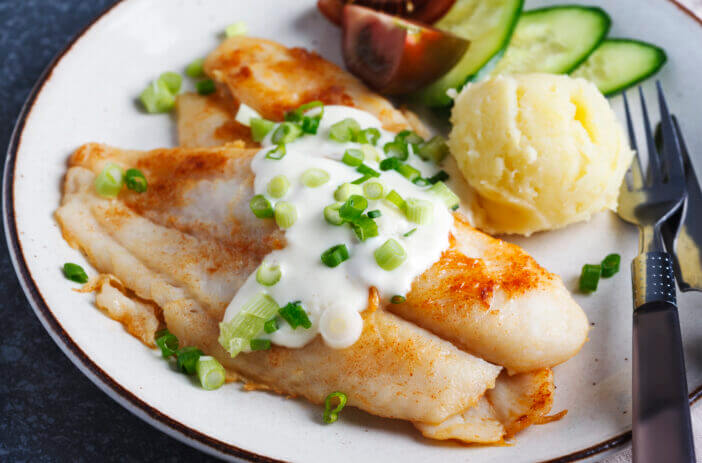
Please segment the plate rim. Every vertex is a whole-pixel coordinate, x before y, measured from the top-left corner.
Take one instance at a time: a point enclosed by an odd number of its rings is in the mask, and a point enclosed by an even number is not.
[[[29,270],[17,229],[14,201],[14,186],[16,162],[25,126],[35,104],[45,85],[51,78],[55,68],[79,40],[96,24],[128,0],[117,0],[99,13],[81,29],[59,50],[39,76],[27,97],[16,120],[7,149],[2,182],[2,218],[8,251],[15,273],[32,310],[52,339],[77,368],[113,400],[146,423],[190,446],[217,457],[232,459],[242,459],[254,463],[284,463],[288,462],[256,453],[222,441],[186,425],[155,408],[141,399],[113,378],[88,356],[64,329],[44,299],[38,285]],[[631,430],[590,446],[540,463],[563,463],[579,461],[622,448],[631,441]],[[678,0],[668,0],[691,18],[702,26],[702,20]],[[702,383],[689,394],[690,405],[696,403],[702,396]]]

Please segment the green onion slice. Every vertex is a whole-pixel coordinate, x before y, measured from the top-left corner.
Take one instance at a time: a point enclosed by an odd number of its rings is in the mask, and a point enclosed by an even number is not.
[[[327,424],[335,423],[338,419],[338,414],[342,411],[346,404],[348,399],[346,394],[342,392],[337,392],[330,393],[325,399],[325,407],[323,417],[323,421]],[[332,405],[335,401],[337,405]]]
[[[250,342],[250,349],[253,351],[267,350],[271,349],[271,341],[267,339],[252,339]]]
[[[274,211],[272,207],[270,202],[264,196],[259,194],[253,197],[250,202],[250,208],[251,210],[257,218],[270,218],[274,216]]]
[[[192,78],[198,78],[204,76],[204,59],[200,58],[195,60],[188,64],[185,70],[186,75]]]
[[[308,330],[312,325],[305,311],[301,305],[300,301],[299,301],[289,303],[278,311],[278,313],[293,329],[297,329],[300,326]]]
[[[276,146],[276,147],[266,153],[265,157],[266,159],[277,160],[279,160],[283,158],[286,154],[286,147],[284,144],[280,144]]]
[[[97,176],[94,183],[97,192],[100,196],[107,197],[116,197],[119,193],[122,187],[123,181],[123,171],[119,165],[112,163],[107,163],[101,172]]]
[[[272,178],[269,182],[267,186],[267,191],[270,196],[274,198],[281,198],[286,195],[290,187],[290,183],[285,175],[277,175]]]
[[[196,370],[196,366],[198,359],[204,354],[201,350],[196,347],[189,346],[179,349],[176,353],[177,365],[178,369],[185,373],[190,375],[195,374]]]
[[[392,295],[391,302],[393,304],[400,304],[405,302],[406,301],[406,297],[401,295],[394,295],[393,297]]]
[[[378,162],[382,159],[379,151],[374,147],[369,144],[361,144],[360,148],[364,155],[364,159],[366,160]]]
[[[321,257],[321,261],[327,266],[332,268],[337,266],[349,258],[349,254],[348,249],[345,244],[339,244],[328,249],[322,253]]]
[[[177,73],[168,71],[170,72],[165,72],[160,75],[159,78],[167,87],[170,92],[175,95],[179,92],[182,84],[182,76]]]
[[[442,200],[447,207],[452,210],[456,210],[459,206],[459,199],[457,195],[447,186],[441,181],[437,181],[432,187],[425,191],[427,191],[437,196],[441,200]]]
[[[390,157],[385,159],[384,159],[380,162],[379,167],[381,171],[396,170],[401,164],[401,160],[395,157]]]
[[[447,173],[443,170],[442,170],[438,172],[438,173],[427,179],[430,184],[434,184],[440,181],[444,182],[449,179],[449,174]]]
[[[142,193],[146,191],[148,186],[147,181],[143,173],[139,170],[135,168],[131,168],[126,171],[124,179],[126,185],[129,189],[134,191],[138,193]]]
[[[278,330],[279,326],[278,319],[274,317],[265,322],[264,327],[264,332],[268,334],[270,334]]]
[[[301,179],[302,183],[307,187],[312,188],[316,188],[328,182],[330,178],[330,176],[328,172],[322,169],[316,168],[309,168],[302,173]]]
[[[292,142],[303,135],[302,130],[298,125],[290,122],[284,122],[279,124],[272,136],[271,141],[275,144],[284,144]]]
[[[256,275],[256,281],[260,284],[264,286],[272,286],[276,284],[281,279],[282,275],[282,271],[279,264],[270,264],[263,262],[257,270]]]
[[[303,132],[309,134],[316,134],[318,129],[319,124],[323,116],[323,103],[320,101],[313,101],[302,105],[297,109],[290,111],[285,114],[285,121],[294,122],[299,124]]]
[[[357,167],[356,171],[364,175],[364,176],[373,177],[379,177],[380,175],[381,174],[372,168],[364,164],[362,164]]]
[[[394,239],[388,239],[386,242],[374,251],[374,255],[376,262],[383,270],[392,271],[401,265],[406,260],[407,255],[403,247]]]
[[[347,149],[344,154],[342,158],[342,162],[348,166],[355,167],[359,166],[363,163],[364,159],[364,155],[362,150],[358,149]]]
[[[362,130],[358,133],[357,140],[360,143],[366,144],[374,146],[376,145],[381,135],[379,130],[376,128],[367,128]]]
[[[352,222],[352,228],[358,239],[362,242],[369,238],[373,237],[378,236],[378,228],[376,222],[371,218],[367,216],[362,216]]]
[[[252,139],[259,144],[265,137],[273,128],[275,125],[275,123],[271,121],[257,117],[253,117],[249,119]]]
[[[582,269],[582,270],[579,282],[579,288],[581,292],[587,293],[595,291],[597,289],[602,269],[601,265],[597,265],[585,264]]]
[[[248,32],[248,27],[245,22],[241,21],[232,24],[226,27],[225,32],[225,37],[229,38],[242,35],[246,35]]]
[[[410,181],[414,182],[417,179],[421,177],[421,172],[417,169],[408,164],[400,164],[396,169],[397,172]]]
[[[244,304],[240,311],[228,322],[220,323],[220,335],[218,341],[226,351],[227,350],[233,358],[240,353],[263,329],[266,322],[276,315],[279,309],[278,305],[272,297],[262,292],[260,292]]]
[[[357,185],[361,185],[372,177],[368,175],[362,175],[364,176],[360,177],[359,178],[352,181],[351,184]]]
[[[142,92],[140,95],[140,101],[148,113],[163,113],[171,111],[175,105],[175,97],[169,88],[168,84],[161,79],[157,79],[149,84]]]
[[[432,161],[436,164],[440,164],[449,152],[449,149],[443,137],[439,136],[435,136],[429,140],[419,145],[415,152],[418,156],[427,161]]]
[[[604,258],[601,264],[602,269],[601,274],[602,277],[607,278],[611,277],[619,272],[621,258],[619,254],[610,254]]]
[[[420,136],[414,132],[409,130],[404,130],[395,135],[394,141],[401,143],[408,144],[415,146],[420,145],[418,144],[424,143],[424,139]]]
[[[396,190],[391,190],[385,198],[385,200],[397,207],[401,211],[404,213],[406,205],[406,202]]]
[[[338,187],[334,194],[334,199],[337,201],[346,201],[350,196],[355,195],[363,195],[363,188],[358,185],[350,183],[344,183]]]
[[[74,282],[83,284],[87,282],[89,278],[84,270],[80,265],[73,263],[65,263],[63,267],[63,273],[66,278]]]
[[[383,147],[383,149],[386,154],[391,157],[395,157],[402,161],[407,160],[409,155],[407,144],[397,141],[387,142]]]
[[[155,343],[160,349],[163,357],[166,358],[176,354],[179,347],[179,341],[176,336],[171,333],[168,329],[164,329],[159,331],[155,333]]]
[[[368,203],[365,197],[358,195],[351,195],[346,201],[340,208],[339,213],[342,219],[346,221],[352,221],[360,217],[364,210],[368,207]]]
[[[367,216],[372,219],[374,219],[380,217],[382,214],[380,210],[372,210],[367,213]]]
[[[297,221],[298,215],[297,209],[295,205],[289,202],[285,201],[280,201],[275,204],[274,213],[276,223],[280,228],[285,229],[289,228]]]
[[[200,95],[208,95],[214,93],[216,89],[216,86],[213,80],[209,79],[205,79],[196,83],[196,87],[197,91]]]
[[[408,237],[414,234],[417,230],[416,226],[415,228],[413,228],[407,232],[403,234],[404,237]]]
[[[262,119],[259,113],[252,108],[240,102],[235,119],[237,122],[245,126],[250,127],[253,119],[258,119],[260,122]],[[268,133],[269,129],[262,135],[264,136]],[[252,128],[252,139],[254,134]],[[260,142],[260,140],[256,140],[254,141]],[[271,127],[273,124],[271,121]]]
[[[323,213],[324,213],[324,217],[327,222],[332,225],[341,225],[344,221],[339,214],[339,210],[344,203],[342,202],[337,202],[325,207]]]
[[[366,182],[363,186],[363,193],[368,199],[375,200],[383,198],[385,195],[385,185],[381,182],[377,180],[372,180]]]
[[[217,389],[223,385],[226,378],[225,369],[214,357],[202,355],[198,360],[196,364],[196,372],[201,385],[206,390],[213,390]]]
[[[407,198],[405,205],[405,213],[409,221],[422,225],[426,225],[432,222],[433,218],[433,204],[431,201],[413,198]]]
[[[342,143],[354,141],[356,140],[359,132],[361,130],[358,122],[351,118],[347,118],[330,126],[329,138],[333,140]]]

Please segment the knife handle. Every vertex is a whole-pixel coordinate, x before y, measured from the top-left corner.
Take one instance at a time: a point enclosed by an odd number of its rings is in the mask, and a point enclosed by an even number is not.
[[[636,309],[633,318],[633,439],[632,446],[634,463],[652,463],[667,462],[672,463],[695,462],[694,444],[692,434],[684,359],[677,307],[671,302],[659,300],[647,303]]]

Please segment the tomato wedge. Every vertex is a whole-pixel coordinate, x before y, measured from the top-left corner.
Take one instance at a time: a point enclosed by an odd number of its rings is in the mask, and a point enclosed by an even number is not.
[[[440,77],[454,66],[464,54],[469,45],[468,41],[449,33],[415,22],[403,19],[363,7],[346,4],[342,13],[343,43],[343,56],[348,69],[374,89],[384,94],[397,95],[415,91]]]
[[[433,23],[445,15],[455,2],[455,0],[318,0],[317,6],[320,11],[326,18],[337,25],[341,25],[343,8],[345,4],[352,4],[369,7],[375,10],[429,24]]]

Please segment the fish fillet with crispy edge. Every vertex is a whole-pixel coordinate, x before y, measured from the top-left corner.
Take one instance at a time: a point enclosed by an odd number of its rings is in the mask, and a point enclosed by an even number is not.
[[[218,208],[198,209],[199,218],[211,220],[191,227],[192,235],[182,232],[183,222],[149,220],[148,213],[141,214],[135,203],[159,216],[157,198],[168,196],[169,206],[178,209],[186,218],[188,209],[198,203],[183,204],[183,199],[166,193],[167,186],[153,173],[157,168],[172,172],[172,181],[182,180],[186,173],[195,184],[191,186],[213,202],[225,201],[224,210],[237,211],[236,201],[248,204],[248,196],[241,197],[229,189],[225,197],[213,193],[211,181],[217,176],[232,180],[227,166],[216,163],[217,151],[209,152],[211,164],[196,155],[172,163],[164,150],[141,159],[136,153],[121,158],[142,169],[150,180],[149,192],[136,196],[125,190],[117,200],[99,197],[94,190],[95,172],[76,165],[80,160],[94,159],[85,150],[100,156],[114,152],[95,147],[77,151],[66,176],[62,203],[56,214],[66,241],[83,252],[99,272],[112,275],[139,298],[156,304],[162,311],[167,326],[184,345],[194,345],[215,356],[227,367],[248,380],[284,394],[304,396],[313,403],[321,403],[329,392],[340,390],[348,394],[350,404],[376,415],[430,423],[439,422],[474,405],[488,388],[492,388],[501,368],[471,355],[419,327],[377,308],[377,297],[372,295],[361,338],[351,347],[341,350],[329,348],[319,338],[301,349],[274,348],[268,351],[240,355],[232,360],[218,343],[218,327],[227,305],[245,279],[262,258],[261,249],[279,245],[275,237],[262,237],[266,227],[251,228],[243,221],[232,220],[235,231],[223,233],[224,228],[210,226],[221,219]],[[236,150],[221,149],[228,154],[223,158],[239,161]],[[235,179],[230,186],[237,188],[241,180]]]
[[[416,279],[403,304],[389,304],[386,308],[487,361],[506,367],[510,373],[526,372],[559,364],[576,354],[587,338],[588,324],[585,315],[566,290],[559,277],[546,271],[518,246],[491,237],[474,229],[456,214],[452,243],[440,260]],[[225,147],[193,150],[165,149],[147,152],[125,151],[95,144],[84,146],[73,155],[72,162],[98,173],[106,161],[141,169],[150,183],[148,191],[140,195],[127,190],[122,196],[124,203],[137,213],[161,225],[175,228],[192,236],[204,239],[214,239],[226,244],[232,260],[246,262],[246,268],[251,273],[267,253],[285,245],[283,233],[270,221],[257,219],[247,206],[253,194],[253,175],[248,164],[256,151]],[[232,294],[210,283],[206,287],[190,289],[210,308],[214,299],[218,305],[228,303]],[[242,272],[226,284],[239,286],[249,273]],[[160,257],[154,256],[152,265],[157,265]]]
[[[387,130],[399,131],[409,126],[408,121],[389,101],[370,90],[357,79],[315,53],[301,48],[289,48],[268,40],[244,36],[236,36],[223,41],[220,46],[207,57],[204,64],[205,72],[216,82],[226,85],[234,99],[252,107],[265,118],[273,120],[282,120],[286,112],[310,101],[318,100],[326,104],[334,104],[358,107],[376,116]]]

